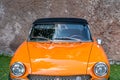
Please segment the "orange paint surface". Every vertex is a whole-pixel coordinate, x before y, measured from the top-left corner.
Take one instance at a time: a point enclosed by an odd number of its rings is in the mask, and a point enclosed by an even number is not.
[[[91,42],[81,42],[83,43],[77,42],[55,42],[57,43],[51,42],[29,42],[25,41],[17,50],[14,55],[11,61],[10,66],[14,63],[17,62],[22,62],[25,66],[26,70],[24,74],[22,76],[18,77],[14,76],[11,72],[10,74],[11,78],[23,78],[26,80],[27,80],[27,76],[30,74],[44,75],[59,76],[79,75],[89,75],[93,78],[90,80],[104,78],[108,79],[110,72],[110,66],[107,58],[106,55],[103,50],[101,46],[96,43],[95,41]],[[108,69],[108,74],[102,77],[99,77],[94,74],[93,69],[94,65],[98,62],[104,62],[108,65],[109,71]]]

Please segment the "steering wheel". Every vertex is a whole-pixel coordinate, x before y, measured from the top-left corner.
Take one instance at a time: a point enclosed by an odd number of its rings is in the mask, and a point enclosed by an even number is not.
[[[69,37],[74,38],[82,40],[83,38],[83,36],[75,35],[73,35]]]

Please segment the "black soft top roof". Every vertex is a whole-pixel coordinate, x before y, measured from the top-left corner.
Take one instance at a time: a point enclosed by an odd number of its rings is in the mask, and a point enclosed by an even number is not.
[[[37,24],[50,23],[73,23],[84,24],[88,24],[87,20],[79,18],[40,18],[42,19],[38,19],[33,22],[33,24]]]

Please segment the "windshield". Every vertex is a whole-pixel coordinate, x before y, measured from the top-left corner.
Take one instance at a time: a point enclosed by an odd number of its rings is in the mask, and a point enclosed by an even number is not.
[[[35,41],[73,41],[71,42],[78,41],[82,41],[80,42],[88,41],[92,41],[91,39],[90,32],[87,25],[77,24],[36,24],[38,25],[34,25],[31,31],[30,36],[30,40]]]

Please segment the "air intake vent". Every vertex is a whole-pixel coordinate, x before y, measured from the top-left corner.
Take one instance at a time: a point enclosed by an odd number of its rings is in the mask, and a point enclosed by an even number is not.
[[[90,80],[91,78],[91,76],[87,75],[82,75],[78,76],[80,75],[76,76],[47,76],[33,75],[29,75],[28,78],[30,80]]]

